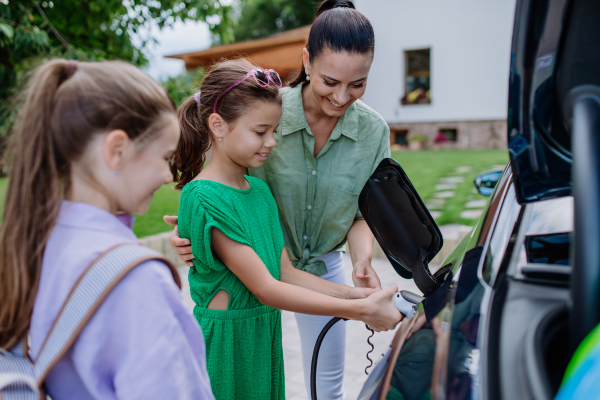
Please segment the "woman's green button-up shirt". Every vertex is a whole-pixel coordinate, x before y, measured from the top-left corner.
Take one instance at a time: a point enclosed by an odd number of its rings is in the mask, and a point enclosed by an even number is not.
[[[277,203],[287,251],[295,267],[319,276],[328,272],[325,264],[316,257],[341,248],[345,243],[347,234],[354,220],[362,218],[358,206],[358,197],[368,178],[382,159],[390,156],[389,127],[380,115],[359,100],[352,104],[337,123],[328,141],[315,159],[313,155],[315,140],[305,117],[301,92],[301,84],[294,88],[283,88],[283,114],[275,137],[277,144],[261,167],[249,171],[250,175],[257,177],[267,183]]]

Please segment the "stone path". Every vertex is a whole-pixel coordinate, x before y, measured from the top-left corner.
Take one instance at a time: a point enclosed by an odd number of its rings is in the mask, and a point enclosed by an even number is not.
[[[436,219],[442,216],[444,211],[444,207],[447,199],[453,198],[455,194],[454,190],[457,188],[457,185],[464,182],[465,178],[459,175],[472,171],[471,166],[462,166],[455,169],[455,173],[458,176],[451,176],[439,178],[438,182],[435,186],[435,192],[433,198],[425,200],[425,204],[433,218]],[[475,219],[479,218],[487,203],[483,198],[478,200],[469,200],[464,206],[465,210],[461,212],[460,216],[465,219]]]
[[[368,364],[366,354],[370,347],[367,343],[367,338],[370,334],[362,322],[354,321],[347,321],[347,331],[344,387],[346,392],[346,400],[352,400],[356,399],[367,377],[363,371]],[[282,311],[282,317],[284,358],[286,379],[286,400],[307,400],[308,396],[305,388],[300,346],[299,335],[294,315],[290,312]],[[372,264],[379,276],[384,287],[394,284],[402,290],[409,290],[416,293],[420,293],[413,281],[404,279],[399,276],[388,261],[384,259],[373,259]],[[371,340],[375,346],[375,350],[370,356],[374,361],[378,361],[382,354],[386,351],[394,335],[394,331],[376,333]],[[188,267],[182,266],[178,270],[182,279],[184,303],[191,310],[194,305],[189,293],[189,287],[187,281]],[[344,261],[346,269],[347,281],[351,284],[351,273],[352,269],[350,257],[344,253]],[[437,267],[432,265],[432,269]]]

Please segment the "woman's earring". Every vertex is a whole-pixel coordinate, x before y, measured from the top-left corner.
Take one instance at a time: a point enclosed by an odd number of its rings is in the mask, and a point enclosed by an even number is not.
[[[117,176],[119,175],[119,171],[117,169],[115,172],[114,170],[114,175]]]
[[[310,77],[307,73],[306,78],[307,79],[305,80],[310,81]]]
[[[218,141],[222,141],[222,138],[220,137],[219,136]]]

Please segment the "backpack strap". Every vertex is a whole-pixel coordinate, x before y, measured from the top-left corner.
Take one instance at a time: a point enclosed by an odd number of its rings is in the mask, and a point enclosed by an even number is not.
[[[124,276],[141,263],[150,260],[158,260],[164,262],[170,269],[176,284],[181,288],[181,281],[176,268],[160,253],[142,245],[129,243],[115,246],[102,254],[90,264],[74,285],[47,336],[34,363],[34,371],[37,382],[41,386],[49,372],[73,344],[87,323],[92,317],[103,301]]]

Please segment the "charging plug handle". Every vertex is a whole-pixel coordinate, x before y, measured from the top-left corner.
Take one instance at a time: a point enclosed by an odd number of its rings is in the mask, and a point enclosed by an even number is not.
[[[404,290],[402,291],[398,291],[394,296],[394,303],[396,307],[404,316],[404,317],[409,319],[413,317],[417,310],[418,306],[425,298],[409,291]]]

